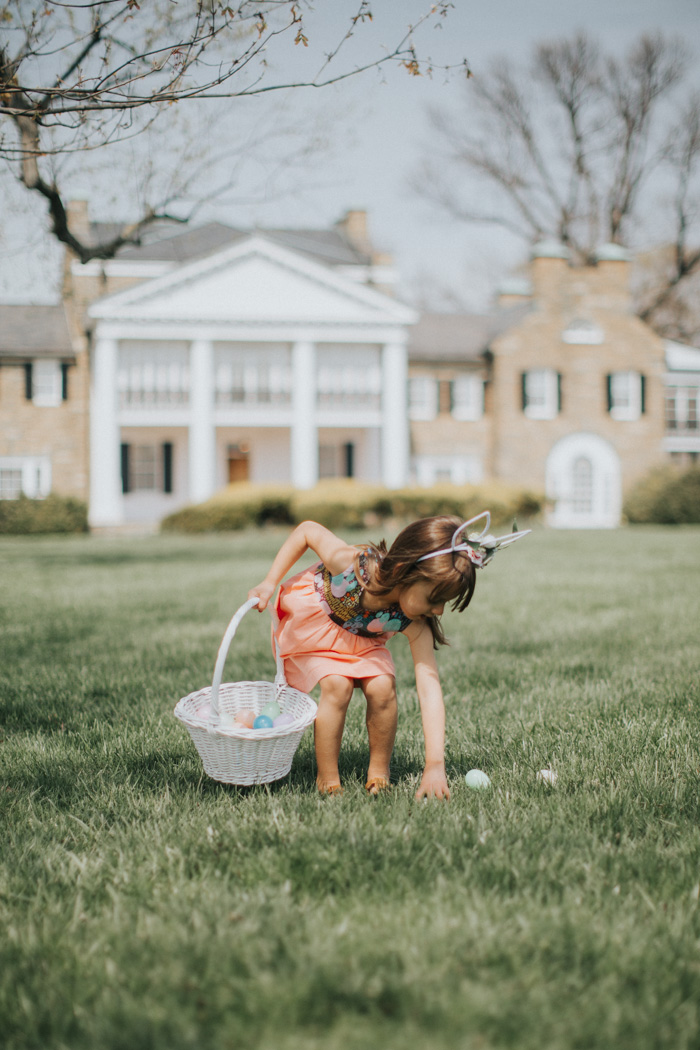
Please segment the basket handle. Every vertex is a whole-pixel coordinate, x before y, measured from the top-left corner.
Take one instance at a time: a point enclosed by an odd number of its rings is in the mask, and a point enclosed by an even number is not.
[[[214,718],[219,716],[218,696],[228,651],[240,623],[246,613],[251,609],[258,605],[259,600],[257,596],[247,600],[235,613],[227,627],[218,651],[212,683],[210,725]],[[275,637],[276,674],[274,683],[276,697],[286,686],[286,680],[282,661],[276,636]]]

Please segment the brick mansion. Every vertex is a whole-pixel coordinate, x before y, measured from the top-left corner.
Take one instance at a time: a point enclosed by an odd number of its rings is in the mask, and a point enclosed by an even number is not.
[[[395,297],[392,260],[372,249],[364,213],[355,211],[330,229],[242,231],[216,222],[195,228],[166,224],[108,261],[83,264],[66,255],[61,302],[52,306],[0,305],[0,498],[41,497],[52,491],[85,499],[93,526],[156,521],[185,504],[200,502],[231,481],[248,480],[310,488],[321,478],[351,477],[392,488],[448,481],[461,486],[497,478],[547,495],[551,526],[612,528],[620,522],[623,493],[653,467],[669,461],[694,462],[700,453],[700,350],[662,339],[634,315],[630,300],[628,254],[617,245],[601,245],[595,266],[573,267],[563,246],[549,241],[533,248],[528,277],[505,285],[491,314],[421,314]],[[101,235],[81,202],[71,207],[70,225],[84,237]]]

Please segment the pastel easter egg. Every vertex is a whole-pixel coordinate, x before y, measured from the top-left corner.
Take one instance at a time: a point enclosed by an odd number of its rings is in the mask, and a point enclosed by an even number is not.
[[[231,728],[235,727],[237,724],[236,719],[234,714],[223,710],[220,714],[220,724],[222,727]]]
[[[477,790],[482,790],[490,787],[491,783],[490,779],[486,773],[477,769],[470,769],[465,776],[465,781],[468,787]]]
[[[211,712],[211,705],[208,701],[201,706],[197,709],[196,713],[196,717],[202,720],[206,721],[209,719]]]
[[[276,701],[271,701],[262,708],[260,714],[265,715],[273,721],[281,713],[281,709],[279,705]]]
[[[273,723],[272,719],[265,715],[261,714],[255,718],[253,725],[253,729],[265,729],[273,727]]]
[[[542,769],[537,774],[538,781],[553,787],[557,781],[557,775],[556,771],[549,769]]]
[[[236,723],[251,729],[255,719],[255,715],[254,711],[247,709],[242,709],[236,713],[235,718]]]
[[[274,719],[273,724],[274,727],[289,725],[293,723],[295,719],[289,712],[283,712]]]

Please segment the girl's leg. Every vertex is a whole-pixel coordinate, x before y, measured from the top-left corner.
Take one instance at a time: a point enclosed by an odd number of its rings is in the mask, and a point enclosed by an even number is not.
[[[390,764],[397,727],[397,701],[395,681],[393,676],[385,674],[361,680],[361,684],[367,703],[366,721],[369,740],[369,763],[367,788],[373,795],[389,785]]]
[[[338,767],[338,761],[346,714],[354,688],[354,680],[338,675],[331,675],[323,678],[320,683],[321,691],[317,714],[314,724],[314,735],[317,765],[317,788],[323,793],[334,793],[340,790],[340,779]]]

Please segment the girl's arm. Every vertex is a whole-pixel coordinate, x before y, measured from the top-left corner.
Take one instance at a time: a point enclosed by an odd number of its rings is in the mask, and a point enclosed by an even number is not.
[[[416,622],[405,631],[410,644],[415,669],[416,681],[425,741],[425,765],[420,785],[416,793],[418,799],[431,796],[449,799],[450,792],[446,777],[444,758],[445,736],[445,709],[435,656],[432,633],[426,623],[420,624]]]
[[[297,526],[280,548],[265,579],[249,591],[248,598],[259,597],[258,611],[264,610],[278,585],[292,567],[308,549],[313,550],[328,569],[334,574],[340,573],[351,565],[356,554],[356,549],[346,543],[323,526],[313,521],[305,521]]]

